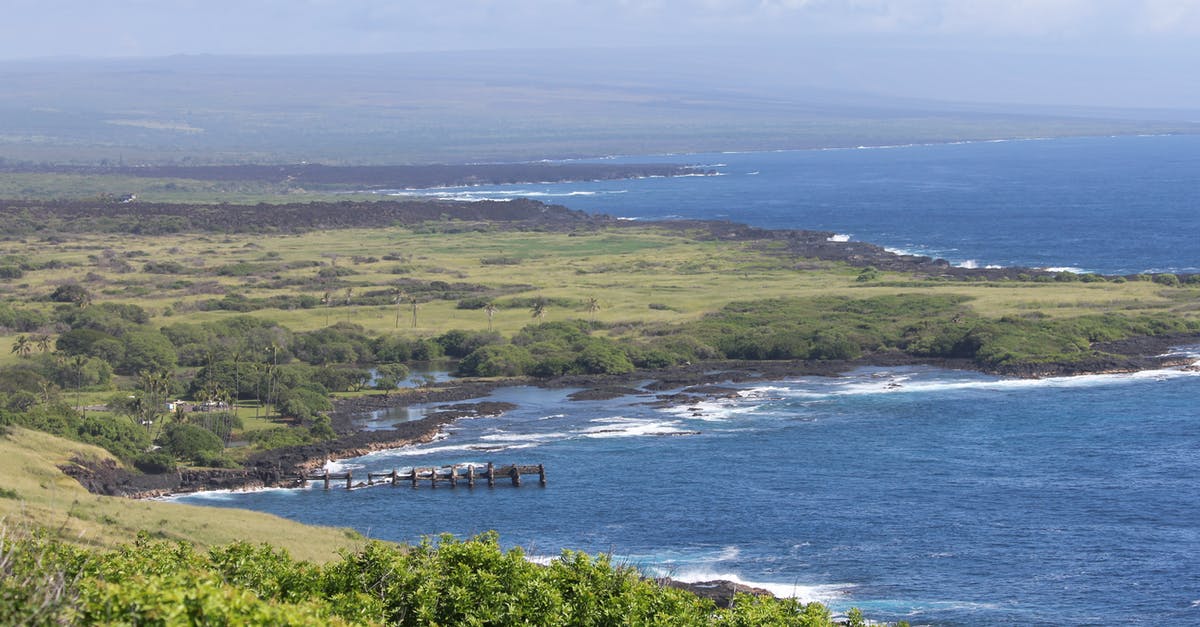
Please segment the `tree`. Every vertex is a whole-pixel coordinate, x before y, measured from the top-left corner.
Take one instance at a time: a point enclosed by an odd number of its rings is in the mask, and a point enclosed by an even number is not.
[[[198,425],[190,424],[173,423],[165,429],[165,448],[178,458],[199,462],[205,458],[221,452],[224,448],[224,444],[216,434]]]
[[[16,338],[11,351],[21,357],[28,357],[31,353],[33,349],[33,344],[26,335],[21,335]]]
[[[595,315],[600,309],[599,300],[594,297],[590,297],[587,302],[587,308],[590,318],[591,326],[594,327],[595,321]]]
[[[497,308],[495,304],[490,302],[484,306],[484,311],[487,316],[488,320],[488,328],[490,332],[493,327],[493,322],[494,316],[497,312]]]
[[[235,383],[232,397],[233,399],[233,406],[236,412],[237,404],[240,398],[241,393],[240,384],[240,363],[242,356],[241,352],[238,350],[233,350],[231,356],[231,357],[235,367]]]
[[[37,343],[39,351],[45,353],[50,351],[51,347],[51,336],[47,334],[39,334],[32,339]]]
[[[326,311],[326,325],[328,326],[330,323],[330,309],[333,305],[332,296],[331,291],[325,290],[321,299],[321,303],[325,305]]]
[[[81,309],[86,307],[92,303],[92,295],[87,289],[76,283],[69,283],[60,286],[51,293],[49,299],[55,302],[72,303]]]
[[[80,396],[83,380],[83,370],[88,361],[87,357],[82,355],[77,355],[72,359],[71,364],[76,374],[76,410],[79,411],[81,404]]]
[[[177,365],[178,355],[174,347],[163,334],[156,330],[149,331],[131,331],[122,338],[123,351],[124,355],[121,361],[119,370],[124,373],[131,373],[143,370],[171,370]]]
[[[403,302],[407,295],[403,289],[397,287],[392,289],[393,301],[397,305],[395,325],[399,329]]]
[[[411,299],[412,324],[412,328],[417,328],[417,312],[419,307],[418,302],[415,297]]]
[[[544,298],[537,298],[534,302],[531,308],[531,316],[539,321],[543,321],[546,313],[546,302]]]

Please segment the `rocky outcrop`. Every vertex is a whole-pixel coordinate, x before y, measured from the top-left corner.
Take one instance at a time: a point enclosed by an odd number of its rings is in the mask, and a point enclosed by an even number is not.
[[[674,580],[670,578],[660,578],[655,580],[662,585],[687,591],[699,597],[711,600],[720,608],[729,608],[737,594],[747,594],[774,598],[773,594],[767,590],[725,580],[717,580],[691,583]]]

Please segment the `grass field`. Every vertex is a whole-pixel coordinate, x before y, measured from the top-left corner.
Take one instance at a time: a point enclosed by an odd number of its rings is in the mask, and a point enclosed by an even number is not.
[[[485,330],[490,322],[482,309],[458,309],[458,299],[418,298],[415,322],[411,302],[378,301],[400,282],[469,284],[491,295],[499,307],[490,323],[498,332],[508,335],[533,321],[528,306],[506,306],[513,298],[550,298],[545,320],[593,318],[614,333],[641,325],[690,321],[733,301],[823,295],[872,296],[896,293],[929,292],[967,296],[972,309],[986,317],[1037,312],[1054,318],[1106,312],[1132,313],[1169,311],[1193,318],[1200,309],[1200,288],[1168,287],[1147,281],[1081,283],[913,281],[911,277],[885,274],[875,282],[857,282],[857,269],[830,262],[809,262],[763,253],[746,244],[696,240],[652,227],[606,229],[578,236],[540,232],[430,233],[398,228],[321,231],[298,235],[238,236],[188,235],[154,237],[86,235],[51,241],[33,238],[0,242],[0,254],[24,259],[36,267],[55,261],[60,267],[26,272],[21,278],[0,281],[0,293],[11,305],[51,309],[45,297],[60,284],[78,281],[94,293],[94,302],[134,303],[148,309],[157,325],[214,320],[236,312],[200,309],[201,304],[233,293],[255,298],[306,296],[327,302],[309,308],[261,309],[250,312],[302,332],[349,320],[374,332],[428,337],[452,329]],[[146,272],[147,263],[174,264],[172,273]],[[375,292],[377,304],[361,304],[362,295]],[[596,298],[601,309],[589,313],[587,301]],[[0,351],[0,363],[17,358],[7,351]],[[9,347],[16,334],[0,336]],[[334,269],[339,276],[320,276]]]

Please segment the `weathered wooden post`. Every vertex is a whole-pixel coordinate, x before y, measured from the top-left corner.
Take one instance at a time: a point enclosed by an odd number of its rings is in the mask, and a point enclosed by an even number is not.
[[[398,476],[397,469],[393,468],[391,472],[390,481],[391,479],[391,485],[394,487],[398,485]]]
[[[475,485],[475,467],[473,463],[468,466],[468,487],[472,489]]]
[[[299,483],[300,487],[307,487],[307,479],[305,473],[301,469],[299,477]]]
[[[411,487],[414,489],[418,488],[418,467],[412,467],[410,471]]]
[[[513,464],[510,469],[509,473],[514,487],[521,487],[520,469],[518,465]]]
[[[328,470],[327,470],[324,475],[324,489],[329,491],[330,487],[330,478]]]
[[[348,490],[352,489],[352,472],[349,470],[347,470],[346,475],[346,489]]]
[[[544,487],[546,484],[546,477],[544,465],[539,463],[538,468],[539,479],[540,485]]]
[[[453,488],[457,486],[457,465],[451,465],[450,468],[450,476],[449,474],[450,486]]]
[[[430,472],[431,488],[436,488],[437,478],[437,467],[431,467]]]
[[[495,483],[495,479],[494,466],[493,462],[488,462],[487,467],[486,474],[489,488],[494,487]]]

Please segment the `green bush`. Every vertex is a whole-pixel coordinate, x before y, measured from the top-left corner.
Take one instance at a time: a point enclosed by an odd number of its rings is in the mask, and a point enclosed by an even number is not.
[[[324,567],[294,560],[283,551],[237,543],[201,551],[183,542],[150,541],[144,533],[133,543],[105,552],[68,546],[43,533],[24,537],[4,534],[0,550],[4,592],[0,597],[0,622],[7,624],[256,624],[319,625],[361,624],[418,625],[789,625],[804,627],[833,627],[829,610],[820,604],[739,595],[730,609],[717,609],[712,602],[641,577],[634,568],[613,565],[608,558],[567,551],[546,567],[529,562],[520,548],[503,551],[494,532],[463,542],[448,536],[409,547],[373,542]],[[852,624],[865,624],[860,612],[850,613]]]
[[[174,422],[166,426],[162,437],[164,448],[177,457],[194,461],[199,461],[203,456],[222,453],[224,446],[223,442],[213,433],[197,425]]]
[[[1161,273],[1153,276],[1153,282],[1170,287],[1177,287],[1180,285],[1180,281],[1177,275],[1170,273]]]
[[[175,458],[169,453],[162,451],[155,451],[140,454],[133,461],[135,467],[142,472],[149,474],[159,474],[169,472],[173,472],[176,468]]]

